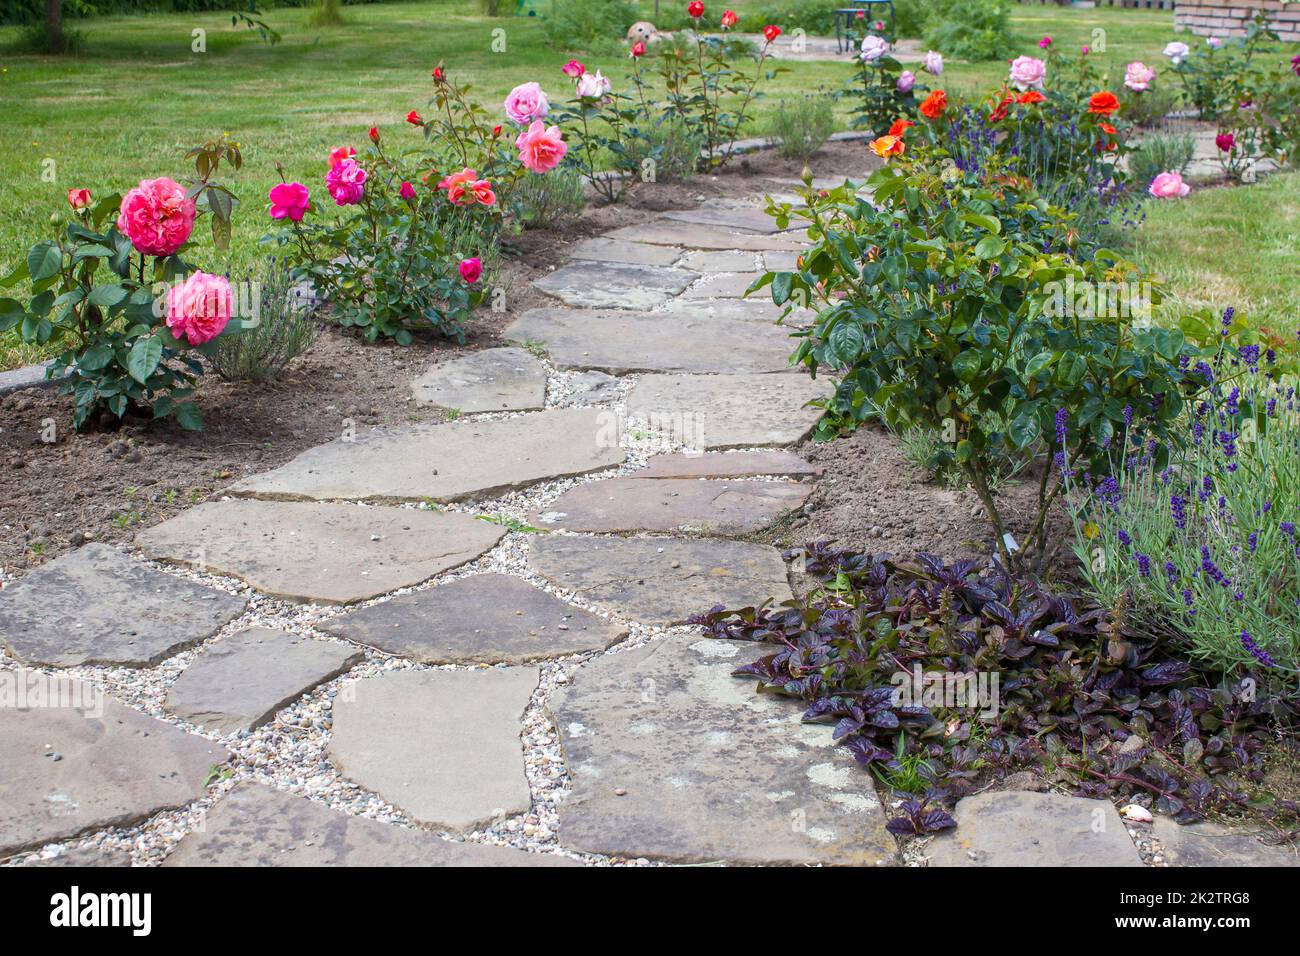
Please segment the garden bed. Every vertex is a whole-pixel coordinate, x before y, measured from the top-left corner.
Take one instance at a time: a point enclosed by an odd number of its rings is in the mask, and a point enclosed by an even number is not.
[[[446,419],[444,410],[414,403],[409,383],[430,365],[467,351],[500,344],[500,330],[528,309],[557,303],[532,287],[532,281],[565,262],[570,245],[611,229],[648,220],[659,211],[692,207],[704,199],[743,196],[783,189],[782,182],[797,179],[803,165],[766,150],[739,157],[719,175],[700,175],[685,183],[634,183],[619,206],[591,205],[578,220],[549,229],[527,230],[513,239],[499,282],[506,290],[504,313],[479,308],[464,347],[447,340],[421,336],[412,346],[368,345],[352,334],[327,324],[312,350],[291,364],[281,378],[267,383],[228,383],[211,374],[202,379],[196,397],[206,419],[203,433],[186,432],[174,422],[127,417],[120,428],[71,430],[71,401],[47,387],[25,389],[0,397],[0,431],[7,449],[0,459],[0,525],[6,532],[0,544],[0,567],[19,572],[89,541],[121,542],[202,500],[240,477],[279,466],[304,450],[339,437],[348,418],[358,429]],[[876,162],[859,142],[828,143],[815,159],[818,175],[861,175]],[[49,419],[56,424],[56,440],[46,445],[40,438]]]

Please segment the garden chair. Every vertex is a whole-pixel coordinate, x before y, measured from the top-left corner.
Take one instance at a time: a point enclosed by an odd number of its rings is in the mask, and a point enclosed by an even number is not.
[[[893,0],[851,0],[853,6],[838,8],[833,12],[837,47],[837,51],[842,54],[851,50],[859,41],[860,37],[853,27],[858,19],[871,20],[880,19],[872,13],[875,6],[888,6],[888,18],[889,30],[892,35],[894,24],[894,7]]]

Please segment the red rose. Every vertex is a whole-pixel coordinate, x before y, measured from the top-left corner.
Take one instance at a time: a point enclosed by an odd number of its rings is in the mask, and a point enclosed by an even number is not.
[[[380,135],[377,127],[372,126],[368,132],[369,139],[376,144],[380,141]]]
[[[721,27],[725,30],[734,26],[737,22],[738,18],[736,13],[729,9],[725,10],[721,18]]]
[[[1091,95],[1089,102],[1089,112],[1100,115],[1109,116],[1119,110],[1120,104],[1116,96],[1108,91],[1103,91]]]
[[[411,124],[417,126],[422,126],[424,122],[422,118],[417,110],[412,110],[407,114],[406,121]]]
[[[495,125],[492,132],[494,137],[500,136],[502,131],[502,125]]]
[[[904,118],[900,118],[892,124],[887,133],[888,136],[899,138],[903,137],[906,129],[915,125],[913,122]]]
[[[445,69],[439,64],[432,72],[432,76],[436,82],[441,83],[445,78]]]
[[[782,31],[778,26],[769,24],[763,29],[763,36],[768,44],[774,42],[777,37],[781,35]]]
[[[1029,90],[1020,94],[1017,98],[1017,102],[1023,104],[1035,104],[1045,101],[1046,97],[1041,93],[1036,90]]]
[[[69,190],[67,196],[68,201],[73,210],[80,210],[87,207],[91,201],[91,194],[89,190],[85,188],[76,188]]]
[[[1235,144],[1235,138],[1231,131],[1217,134],[1215,138],[1215,143],[1218,149],[1224,152],[1230,152],[1233,148]]]
[[[631,47],[630,54],[633,58],[638,58],[644,55],[646,51],[646,48],[644,42],[639,41]]]
[[[694,0],[694,2],[689,3],[687,12],[689,16],[697,20],[703,17],[704,13],[704,4],[698,0]]]

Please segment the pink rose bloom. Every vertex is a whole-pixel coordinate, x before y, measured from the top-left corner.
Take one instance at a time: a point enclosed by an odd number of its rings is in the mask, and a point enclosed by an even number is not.
[[[519,160],[527,169],[537,174],[545,173],[559,164],[567,152],[568,147],[564,142],[561,132],[557,126],[545,128],[541,120],[535,120],[517,139],[515,144],[519,152]]]
[[[599,69],[595,74],[585,74],[578,81],[576,87],[576,95],[582,99],[598,99],[610,93],[612,88],[610,80],[604,76]]]
[[[511,120],[521,126],[526,126],[535,120],[545,117],[549,112],[549,101],[537,82],[528,82],[515,87],[508,95],[504,103],[505,111]]]
[[[480,259],[476,257],[463,260],[459,263],[458,269],[461,276],[468,284],[473,284],[477,282],[481,276],[483,271]]]
[[[941,75],[943,71],[943,58],[940,53],[933,51],[928,51],[923,58],[922,65],[922,69],[935,76]]]
[[[585,68],[583,64],[575,59],[571,59],[561,70],[565,75],[575,79],[582,76],[585,72]]]
[[[1190,191],[1190,186],[1184,182],[1180,174],[1173,171],[1166,171],[1158,174],[1152,181],[1148,190],[1149,194],[1157,198],[1166,199],[1181,198],[1186,196]]]
[[[1147,90],[1156,77],[1156,71],[1148,67],[1140,61],[1135,61],[1128,64],[1126,70],[1124,84],[1128,89],[1138,92],[1142,92]]]
[[[1019,90],[1023,91],[1033,88],[1041,88],[1045,79],[1046,64],[1041,60],[1026,56],[1020,56],[1011,62],[1010,69],[1010,77],[1012,82]]]
[[[1048,49],[1053,42],[1050,36],[1045,35],[1040,40],[1038,45],[1039,45],[1041,49]]]
[[[413,200],[415,196],[415,191],[413,185],[408,181],[403,181],[399,190],[399,193],[402,199],[408,201]]]
[[[899,92],[906,93],[911,91],[915,83],[916,77],[912,71],[904,71],[900,74],[895,86]]]
[[[1230,132],[1224,132],[1216,135],[1215,140],[1216,146],[1220,151],[1227,152],[1231,152],[1235,144],[1235,136]]]
[[[883,38],[873,34],[869,34],[862,40],[860,56],[863,62],[874,62],[889,53],[889,43]]]
[[[152,180],[143,180],[123,198],[116,227],[129,238],[135,248],[142,254],[158,256],[172,255],[186,242],[192,231],[196,214],[195,201],[186,197],[186,190],[172,179],[164,177]]]
[[[287,218],[294,222],[300,222],[309,208],[309,191],[305,186],[297,182],[276,184],[269,192],[271,218],[278,220]]]
[[[169,288],[166,297],[167,312],[166,323],[176,340],[186,339],[191,346],[198,346],[219,336],[229,323],[232,312],[232,297],[229,282],[223,277],[197,271],[182,283]]]
[[[345,159],[331,169],[326,176],[327,189],[338,206],[352,205],[360,201],[364,195],[367,173],[353,159]]]
[[[1207,38],[1207,45],[1212,49],[1217,49],[1222,45],[1222,41],[1219,37],[1211,37]]]

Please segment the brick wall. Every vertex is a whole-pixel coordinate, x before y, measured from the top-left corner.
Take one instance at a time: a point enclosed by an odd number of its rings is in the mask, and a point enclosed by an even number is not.
[[[1175,10],[1175,25],[1198,35],[1223,37],[1244,35],[1246,26],[1257,10],[1268,13],[1276,31],[1283,40],[1300,41],[1300,1],[1284,3],[1279,0],[1252,0],[1244,3],[1240,0],[1178,0]]]

